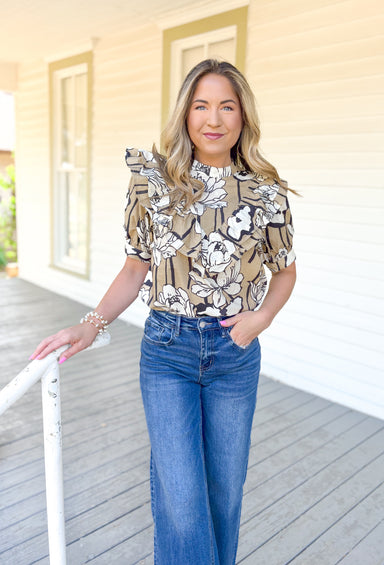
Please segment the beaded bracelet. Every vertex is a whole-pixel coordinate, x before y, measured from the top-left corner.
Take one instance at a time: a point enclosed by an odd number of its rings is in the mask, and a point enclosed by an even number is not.
[[[103,317],[103,316],[95,311],[91,311],[86,314],[82,319],[81,317],[80,323],[88,323],[93,324],[97,329],[98,327],[98,334],[102,334],[106,332],[108,328],[108,323]]]

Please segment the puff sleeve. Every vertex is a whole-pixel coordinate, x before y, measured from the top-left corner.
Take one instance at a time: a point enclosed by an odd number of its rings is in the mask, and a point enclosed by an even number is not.
[[[124,227],[126,240],[125,247],[126,256],[137,258],[145,262],[149,262],[151,257],[151,219],[149,213],[140,201],[140,186],[137,185],[137,178],[135,174],[132,174],[131,181],[128,190],[125,210]]]
[[[269,269],[273,273],[277,272],[287,267],[296,260],[296,256],[293,247],[293,237],[294,231],[291,212],[286,194],[279,209],[272,217],[265,229],[264,252],[264,263]]]

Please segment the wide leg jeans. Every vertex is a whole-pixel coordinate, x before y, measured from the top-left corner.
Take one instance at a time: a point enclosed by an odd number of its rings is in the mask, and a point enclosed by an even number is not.
[[[140,376],[142,394],[151,445],[151,497],[155,531],[154,538],[155,565],[234,565],[237,549],[243,488],[247,469],[252,422],[255,406],[260,364],[260,349],[257,337],[245,350],[235,344],[229,334],[231,329],[220,327],[219,318],[211,317],[192,318],[151,310],[145,326],[141,349]]]

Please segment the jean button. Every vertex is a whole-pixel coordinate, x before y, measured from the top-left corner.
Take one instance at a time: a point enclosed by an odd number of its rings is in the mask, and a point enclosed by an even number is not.
[[[206,322],[202,321],[200,323],[200,327],[203,328],[207,327],[206,326]]]

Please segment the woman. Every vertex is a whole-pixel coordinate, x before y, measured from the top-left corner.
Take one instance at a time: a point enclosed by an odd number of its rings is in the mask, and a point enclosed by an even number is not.
[[[47,338],[38,347],[32,356],[41,358],[62,344],[72,344],[59,359],[61,363],[90,344],[96,335],[128,307],[140,292],[150,308],[141,348],[140,381],[151,445],[151,483],[152,509],[155,526],[155,565],[234,565],[236,556],[243,486],[246,475],[252,420],[255,407],[260,361],[259,334],[267,328],[289,297],[295,282],[295,257],[292,248],[292,224],[286,189],[275,168],[261,157],[258,148],[260,133],[252,92],[243,75],[229,63],[205,60],[190,71],[181,88],[174,113],[163,133],[164,154],[127,149],[126,160],[132,174],[126,209],[126,262],[95,311],[87,314],[81,323]],[[264,263],[272,273],[268,291]]]

